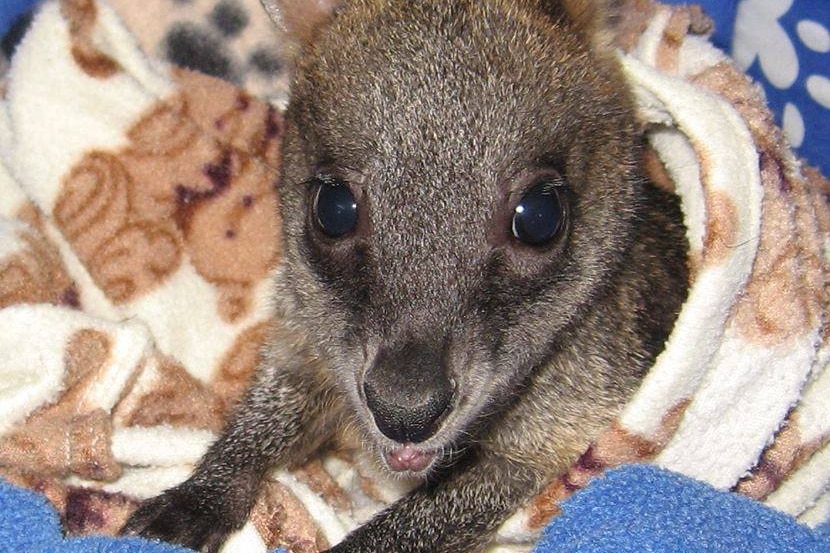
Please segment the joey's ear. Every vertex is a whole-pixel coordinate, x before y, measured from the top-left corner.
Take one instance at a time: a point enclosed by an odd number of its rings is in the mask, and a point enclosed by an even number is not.
[[[312,42],[317,31],[329,21],[338,7],[347,0],[261,0],[263,7],[278,28],[285,32],[292,42],[298,47]]]
[[[560,14],[564,11],[565,15],[577,31],[598,51],[606,51],[610,48],[613,41],[612,25],[614,16],[618,8],[619,0],[542,0],[541,4],[550,14]]]

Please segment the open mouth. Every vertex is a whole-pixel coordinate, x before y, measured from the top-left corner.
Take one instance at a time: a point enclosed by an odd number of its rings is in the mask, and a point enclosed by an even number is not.
[[[406,443],[400,447],[387,452],[386,457],[387,464],[392,471],[397,472],[412,472],[417,473],[422,472],[430,466],[436,457],[435,452],[426,451],[416,448],[412,443]]]

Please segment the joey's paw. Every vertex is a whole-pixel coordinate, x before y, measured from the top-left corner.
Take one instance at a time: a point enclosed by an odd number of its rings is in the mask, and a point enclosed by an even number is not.
[[[223,513],[220,501],[214,501],[206,494],[182,487],[169,490],[161,495],[146,501],[133,513],[121,530],[121,535],[130,535],[159,540],[187,547],[207,553],[216,553],[229,533],[238,525]]]
[[[375,553],[382,550],[386,553],[392,553],[394,552],[385,547],[380,549],[352,539],[347,538],[347,539],[334,546],[329,549],[322,552],[323,553]]]

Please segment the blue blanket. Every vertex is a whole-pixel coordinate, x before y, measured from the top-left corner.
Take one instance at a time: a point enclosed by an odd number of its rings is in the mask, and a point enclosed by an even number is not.
[[[612,470],[563,504],[563,513],[549,525],[536,549],[536,553],[638,553],[642,552],[725,553],[830,553],[830,527],[813,531],[787,516],[737,494],[723,492],[685,477],[647,465],[633,465]],[[0,481],[0,553],[189,553],[185,549],[135,538],[92,537],[63,539],[57,514],[41,495]]]
[[[536,553],[632,553],[655,552],[710,553],[830,553],[830,536],[826,527],[815,532],[788,516],[738,494],[723,492],[689,478],[648,465],[633,465],[610,471],[563,504],[563,514],[550,523],[536,549]]]
[[[0,553],[193,553],[189,550],[136,538],[91,537],[64,539],[57,513],[43,496],[34,492],[16,487],[0,479]]]

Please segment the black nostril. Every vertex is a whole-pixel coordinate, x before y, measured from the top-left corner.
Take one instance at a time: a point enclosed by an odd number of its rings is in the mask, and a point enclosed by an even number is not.
[[[380,347],[373,363],[364,376],[363,388],[367,406],[371,412],[378,428],[385,436],[400,443],[425,441],[436,432],[441,420],[449,409],[454,393],[454,388],[448,376],[447,364],[444,358],[446,348],[439,343],[412,340]]]
[[[449,407],[453,394],[451,387],[432,388],[418,398],[406,397],[404,402],[402,396],[394,397],[390,399],[385,398],[367,381],[364,386],[367,405],[372,413],[378,429],[387,437],[400,443],[418,443],[424,441],[434,434],[438,427],[438,423]]]

